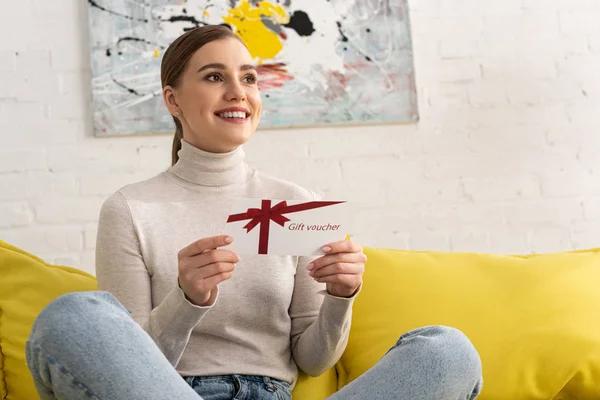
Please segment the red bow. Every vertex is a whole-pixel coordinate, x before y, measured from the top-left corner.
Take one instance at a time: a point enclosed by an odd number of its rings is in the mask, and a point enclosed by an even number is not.
[[[268,248],[270,221],[273,221],[284,228],[286,222],[291,221],[282,214],[285,214],[309,210],[333,205],[343,203],[339,201],[335,202],[315,201],[288,206],[286,201],[282,201],[271,208],[271,200],[262,200],[261,208],[250,208],[244,213],[230,215],[227,221],[228,223],[246,220],[250,220],[244,227],[248,233],[258,225],[260,225],[259,241],[258,250],[258,254],[268,254]]]

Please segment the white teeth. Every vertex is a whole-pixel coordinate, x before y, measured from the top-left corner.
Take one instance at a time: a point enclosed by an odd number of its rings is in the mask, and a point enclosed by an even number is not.
[[[246,114],[245,112],[235,111],[233,112],[226,112],[218,114],[220,117],[225,118],[233,118],[244,119],[246,118]]]

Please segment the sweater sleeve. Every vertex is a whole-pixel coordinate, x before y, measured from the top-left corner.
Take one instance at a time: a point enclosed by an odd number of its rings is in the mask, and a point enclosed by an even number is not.
[[[353,302],[358,292],[350,298],[335,297],[325,292],[326,284],[316,282],[308,273],[307,266],[315,257],[299,257],[290,312],[292,326],[291,335],[292,353],[297,366],[311,377],[320,375],[335,365],[346,348],[351,324],[352,308]]]
[[[134,320],[149,334],[172,365],[176,367],[189,340],[192,330],[211,307],[198,307],[188,301],[179,286],[175,285],[162,302],[153,308],[150,274],[144,262],[141,246],[127,201],[121,193],[117,192],[104,203],[100,211],[96,249],[96,272],[99,289],[112,293],[131,313]]]

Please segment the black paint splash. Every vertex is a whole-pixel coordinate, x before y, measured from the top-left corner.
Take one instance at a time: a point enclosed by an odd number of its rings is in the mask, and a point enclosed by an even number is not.
[[[135,18],[131,16],[119,13],[115,11],[109,9],[100,5],[94,0],[88,0],[90,5],[108,13],[128,19],[134,21],[138,21],[148,23],[148,19]]]
[[[122,42],[129,41],[140,42],[164,49],[165,48],[164,46],[160,46],[156,43],[146,40],[142,38],[131,37],[127,36],[128,37],[123,37],[118,40],[116,44],[118,47]]]
[[[336,22],[338,29],[339,32],[341,36],[341,40],[344,42],[348,42],[348,39],[342,31],[342,27],[341,22],[337,21]]]
[[[340,21],[336,21],[339,33],[341,37],[341,41],[345,43],[348,43],[349,41],[348,37],[343,33],[342,29],[342,25]],[[367,55],[363,52],[357,49],[354,49],[364,57],[366,61],[372,62],[372,59]],[[347,51],[348,49],[347,45],[343,47],[344,51]],[[367,28],[367,32],[371,32],[369,28]]]
[[[285,26],[294,30],[298,33],[299,36],[309,36],[316,31],[314,30],[313,24],[308,15],[304,12],[299,10],[294,12],[291,17],[289,23],[284,25]]]
[[[184,31],[188,31],[197,28],[202,25],[202,26],[209,25],[208,23],[201,21],[197,20],[194,16],[184,15],[179,15],[177,16],[171,16],[171,17],[167,19],[163,19],[160,21],[167,22],[189,22],[196,26],[192,27],[194,28],[184,28]]]
[[[128,92],[133,94],[137,96],[144,96],[144,95],[129,87],[128,87],[115,79],[116,78],[112,78],[113,82],[120,87],[127,90]]]
[[[119,56],[123,54],[122,51],[119,50],[120,45],[124,42],[138,42],[147,44],[152,46],[156,48],[160,48],[162,50],[166,49],[165,48],[165,47],[144,39],[143,38],[129,37],[122,37],[117,41],[116,46],[118,53],[117,53]],[[110,48],[109,47],[106,51],[106,55],[107,57],[111,57],[112,56],[112,52]]]

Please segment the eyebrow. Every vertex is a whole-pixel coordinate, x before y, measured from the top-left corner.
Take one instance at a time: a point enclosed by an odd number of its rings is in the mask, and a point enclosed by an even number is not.
[[[221,63],[211,63],[203,66],[197,71],[198,73],[203,71],[207,69],[219,69],[223,70],[227,69],[225,65]],[[249,64],[245,64],[240,66],[240,71],[245,71],[250,70],[257,71],[257,70],[256,66]]]

